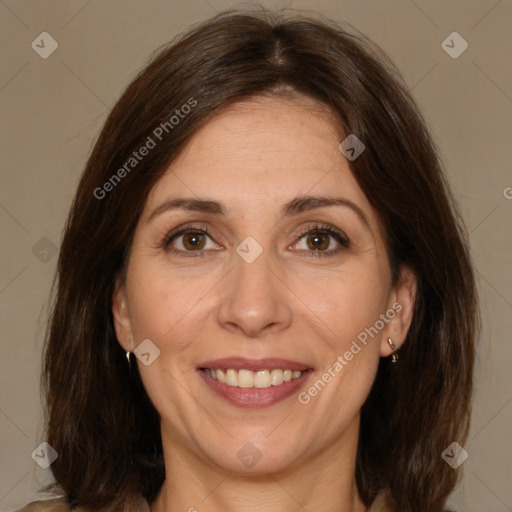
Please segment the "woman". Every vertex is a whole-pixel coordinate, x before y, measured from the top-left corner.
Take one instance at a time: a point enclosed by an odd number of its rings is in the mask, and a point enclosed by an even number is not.
[[[47,441],[58,455],[51,465],[60,498],[31,504],[22,510],[281,511],[286,510],[440,512],[459,475],[440,455],[454,441],[463,447],[469,428],[474,344],[478,328],[477,298],[466,232],[425,123],[392,64],[368,41],[328,21],[276,15],[263,10],[258,15],[227,11],[196,27],[161,51],[129,86],[109,116],[85,168],[64,232],[43,370],[47,402]]]

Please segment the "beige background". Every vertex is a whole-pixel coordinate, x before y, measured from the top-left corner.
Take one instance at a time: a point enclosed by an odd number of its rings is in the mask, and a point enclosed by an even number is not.
[[[186,27],[234,4],[230,0],[76,1],[0,0],[0,80],[1,153],[0,226],[2,232],[0,286],[1,344],[0,373],[0,510],[9,511],[35,498],[38,487],[48,480],[49,470],[40,469],[30,456],[41,441],[41,406],[38,384],[41,346],[48,294],[57,258],[51,251],[59,246],[62,228],[82,166],[107,114],[128,82],[146,61],[151,52]],[[512,133],[512,2],[505,0],[437,1],[405,0],[319,0],[315,3],[293,0],[287,4],[297,9],[315,9],[334,19],[347,21],[382,47],[398,65],[433,130],[469,228],[481,295],[484,326],[479,348],[476,382],[477,387],[471,435],[465,448],[470,455],[464,464],[464,479],[449,503],[459,511],[503,512],[512,510],[512,393],[511,380],[512,352],[510,334],[512,327],[512,240],[510,222],[512,215]],[[60,46],[48,59],[42,59],[30,46],[42,31],[50,33]],[[440,45],[455,30],[470,44],[456,60],[450,57]],[[267,6],[286,5],[270,1]]]

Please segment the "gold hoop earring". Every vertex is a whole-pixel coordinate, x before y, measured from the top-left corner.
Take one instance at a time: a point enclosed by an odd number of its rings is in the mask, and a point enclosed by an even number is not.
[[[134,366],[132,363],[132,352],[128,351],[125,352],[128,363],[128,368],[129,374],[131,379],[133,379],[134,371]]]
[[[397,353],[393,352],[392,355],[392,363],[396,363],[398,361],[399,357]],[[388,343],[393,351],[397,350],[396,349],[396,347],[393,342],[391,338],[388,338]]]

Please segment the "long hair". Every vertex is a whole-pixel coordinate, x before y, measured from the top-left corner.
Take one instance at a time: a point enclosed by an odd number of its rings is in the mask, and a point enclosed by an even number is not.
[[[458,473],[442,460],[441,453],[453,440],[463,445],[468,434],[471,408],[474,344],[479,328],[476,289],[466,228],[443,171],[434,141],[399,72],[381,50],[363,36],[338,23],[319,18],[273,13],[262,9],[257,13],[226,11],[194,27],[160,50],[136,77],[113,108],[88,158],[65,226],[52,293],[51,312],[46,338],[42,379],[46,400],[47,441],[60,454],[51,466],[58,487],[79,504],[116,511],[137,496],[153,501],[165,478],[158,414],[144,391],[135,363],[131,371],[114,332],[111,308],[115,277],[124,273],[134,230],[150,190],[198,129],[225,106],[263,94],[285,97],[303,95],[327,105],[339,121],[339,135],[355,134],[367,147],[350,165],[352,173],[384,225],[393,284],[403,264],[414,271],[418,282],[412,323],[393,373],[388,359],[381,358],[373,387],[363,406],[355,476],[361,498],[368,507],[382,488],[389,487],[400,512],[439,512],[456,483]],[[133,154],[150,141],[155,143],[142,159]]]

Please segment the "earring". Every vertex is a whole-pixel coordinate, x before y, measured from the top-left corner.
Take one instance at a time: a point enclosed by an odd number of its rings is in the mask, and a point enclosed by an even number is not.
[[[396,349],[396,347],[391,338],[387,338],[389,339],[387,340],[392,350],[395,351]],[[397,362],[399,358],[397,353],[393,352],[392,357],[392,362],[395,363]]]
[[[130,377],[131,378],[133,378],[134,366],[133,366],[131,358],[132,354],[130,351],[126,351],[126,356],[128,363],[128,369]]]

